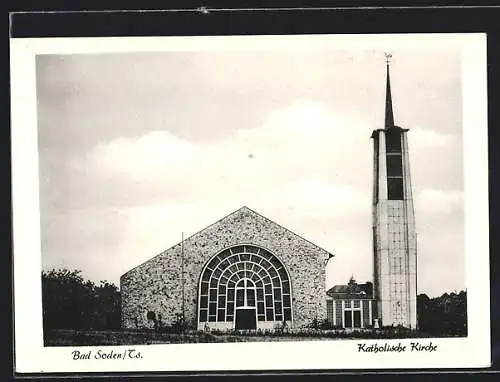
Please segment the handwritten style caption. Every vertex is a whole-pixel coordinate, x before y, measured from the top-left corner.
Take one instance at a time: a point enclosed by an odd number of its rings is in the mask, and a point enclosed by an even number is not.
[[[102,359],[106,360],[123,359],[142,359],[143,355],[135,349],[128,349],[118,352],[113,350],[109,351],[105,351],[101,349],[96,350],[98,351],[87,350],[89,351],[83,351],[75,350],[71,352],[72,360],[79,360]]]
[[[432,342],[426,343],[412,342],[408,345],[402,345],[400,342],[396,345],[387,343],[381,344],[373,343],[369,345],[366,343],[358,343],[357,346],[358,352],[376,353],[393,352],[397,353],[408,352],[436,352],[438,346]]]

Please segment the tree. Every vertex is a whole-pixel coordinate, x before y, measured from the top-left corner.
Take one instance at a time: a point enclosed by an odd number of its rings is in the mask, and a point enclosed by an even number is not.
[[[95,301],[94,311],[102,313],[100,318],[102,326],[106,329],[113,329],[120,328],[121,308],[121,295],[117,287],[113,284],[106,281],[101,281],[100,285],[95,287],[94,291],[95,295],[94,301]]]
[[[445,293],[438,297],[430,299],[426,294],[421,294],[417,296],[417,310],[419,329],[424,332],[433,336],[467,336],[467,295],[465,290],[458,293]]]
[[[43,320],[44,328],[75,329],[118,329],[120,325],[120,293],[115,285],[103,280],[98,287],[92,281],[84,280],[80,270],[70,270],[62,268],[42,272],[42,290]]]

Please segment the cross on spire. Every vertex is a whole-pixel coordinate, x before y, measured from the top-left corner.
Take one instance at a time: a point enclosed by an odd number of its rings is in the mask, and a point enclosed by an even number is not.
[[[390,53],[385,53],[385,56],[386,64],[389,65],[392,58],[392,54]]]

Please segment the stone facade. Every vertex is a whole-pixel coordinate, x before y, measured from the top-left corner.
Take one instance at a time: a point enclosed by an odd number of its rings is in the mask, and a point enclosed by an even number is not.
[[[249,244],[268,250],[280,260],[288,271],[291,283],[293,327],[298,328],[306,326],[315,318],[319,320],[326,319],[325,280],[325,261],[330,256],[328,252],[246,207],[243,207],[190,237],[184,240],[184,313],[187,321],[196,327],[198,319],[198,295],[200,276],[206,263],[221,251],[232,246]],[[182,248],[180,243],[122,275],[120,282],[122,298],[122,328],[138,328],[151,327],[153,321],[147,319],[148,312],[154,312],[156,317],[160,316],[163,324],[168,325],[173,323],[177,315],[182,314]]]

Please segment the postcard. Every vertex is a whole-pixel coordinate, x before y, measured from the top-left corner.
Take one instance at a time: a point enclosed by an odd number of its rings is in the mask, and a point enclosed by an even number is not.
[[[486,34],[422,34],[74,38],[11,38],[12,153],[15,343],[17,373],[158,371],[179,372],[278,370],[366,370],[483,367],[490,366]]]

